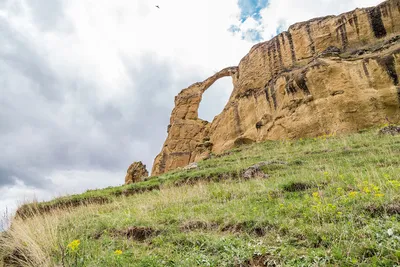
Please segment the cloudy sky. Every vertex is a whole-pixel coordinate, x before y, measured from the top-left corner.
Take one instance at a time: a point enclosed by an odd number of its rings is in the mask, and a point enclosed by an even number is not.
[[[132,0],[0,0],[0,213],[6,209],[14,210],[17,204],[31,199],[45,200],[56,196],[80,192],[90,189],[123,184],[127,167],[134,161],[143,160],[151,170],[152,160],[160,150],[164,140],[174,97],[180,90],[197,81],[201,81],[224,67],[236,65],[255,43],[269,39],[293,23],[328,14],[336,14],[353,9],[378,4],[378,0]],[[214,84],[204,96],[200,109],[200,117],[210,120],[222,110],[232,89],[230,78],[224,78]]]

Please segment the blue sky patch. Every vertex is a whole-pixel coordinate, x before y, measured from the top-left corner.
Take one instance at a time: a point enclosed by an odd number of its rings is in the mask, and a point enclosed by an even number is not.
[[[238,4],[241,10],[240,19],[241,22],[243,23],[247,18],[252,17],[258,22],[261,18],[260,11],[265,8],[266,8],[268,4],[268,0],[238,0]]]
[[[258,42],[263,41],[262,33],[259,29],[255,29],[257,28],[244,30],[240,27],[247,19],[252,18],[261,26],[261,13],[260,15],[261,10],[267,7],[269,3],[269,0],[238,0],[238,5],[240,9],[239,25],[231,25],[227,30],[235,35],[239,34],[240,38],[251,42]]]

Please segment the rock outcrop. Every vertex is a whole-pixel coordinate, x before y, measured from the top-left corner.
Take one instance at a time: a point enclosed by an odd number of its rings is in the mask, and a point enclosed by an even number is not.
[[[388,0],[375,7],[359,9],[336,16],[323,17],[292,25],[289,29],[269,41],[255,45],[237,66],[224,69],[202,82],[194,84],[183,90],[175,99],[175,105],[168,128],[168,136],[160,153],[155,159],[152,174],[156,175],[208,157],[210,153],[220,153],[237,145],[267,140],[290,139],[302,137],[313,137],[325,134],[337,134],[356,131],[363,128],[385,123],[387,119],[395,123],[400,122],[400,0]],[[231,75],[233,83],[233,91],[225,108],[211,123],[198,118],[198,108],[203,94],[217,79]]]
[[[143,178],[148,177],[149,174],[147,170],[146,169],[146,165],[144,165],[141,161],[139,162],[135,162],[130,165],[127,171],[127,173],[125,179],[125,184],[129,184],[138,182],[142,181]]]
[[[384,135],[382,134],[386,134],[390,135],[389,134],[393,136],[398,135],[400,135],[400,126],[390,125],[386,127],[385,127],[381,129],[380,128],[379,134]]]

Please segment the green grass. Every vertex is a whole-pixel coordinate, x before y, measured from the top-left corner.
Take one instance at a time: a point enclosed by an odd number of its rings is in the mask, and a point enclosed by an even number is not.
[[[379,135],[375,129],[362,133],[339,137],[325,137],[292,141],[272,141],[238,148],[221,157],[216,157],[199,163],[199,169],[188,171],[177,171],[151,178],[147,181],[127,186],[90,191],[83,194],[65,197],[44,203],[37,203],[21,207],[19,214],[13,221],[14,228],[4,235],[0,244],[1,257],[12,254],[18,259],[25,255],[28,262],[43,266],[119,266],[264,266],[357,266],[400,266],[400,137]],[[271,176],[267,179],[245,180],[241,178],[242,171],[255,163],[272,160],[286,161],[286,165],[271,164],[264,167],[263,171]],[[74,240],[79,240],[81,244],[74,250],[67,245]],[[25,232],[21,236],[16,232]]]

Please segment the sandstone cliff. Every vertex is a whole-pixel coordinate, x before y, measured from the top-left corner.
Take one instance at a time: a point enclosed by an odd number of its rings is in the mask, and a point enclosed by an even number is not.
[[[398,74],[400,73],[400,0],[388,0],[375,7],[355,10],[338,16],[330,16],[296,24],[269,41],[255,45],[237,66],[224,69],[202,82],[194,84],[183,90],[175,99],[175,107],[172,112],[168,132],[168,136],[160,153],[155,159],[152,174],[156,175],[207,157],[211,152],[220,153],[239,144],[271,140],[316,136],[326,134],[353,132],[373,125],[385,123],[388,118],[391,122],[400,122],[400,87]],[[234,88],[230,98],[222,113],[217,116],[211,123],[198,118],[198,108],[203,94],[217,79],[231,75]]]

